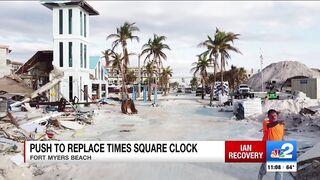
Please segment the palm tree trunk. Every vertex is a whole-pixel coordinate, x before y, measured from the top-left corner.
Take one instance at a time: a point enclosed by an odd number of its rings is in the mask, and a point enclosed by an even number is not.
[[[128,55],[126,47],[126,45],[123,41],[122,43],[123,52],[124,58],[124,62],[121,63],[122,73],[122,82],[123,80],[122,88],[123,100],[128,98],[129,97],[128,92],[128,90],[126,86],[126,80],[125,76],[126,76],[125,74],[127,65],[126,62],[128,62]]]
[[[165,82],[164,87],[164,96],[168,95],[167,94],[167,84]]]
[[[126,86],[125,71],[123,65],[121,65],[121,70],[122,82],[121,95],[122,93],[121,97],[123,101],[124,100],[128,99],[129,95],[128,97],[128,91],[126,87]]]
[[[201,98],[204,99],[204,80],[202,78],[202,87]]]
[[[152,94],[151,85],[151,80],[150,82],[151,77],[149,77],[148,80],[148,101],[151,101],[151,92]]]
[[[161,70],[160,67],[161,69],[160,64],[160,58],[157,60],[159,61],[158,64],[158,77],[160,83]],[[161,87],[162,89],[162,84]]]
[[[221,55],[221,83],[222,97],[224,94],[224,88],[223,77],[223,73],[224,61],[224,57],[222,53]]]
[[[216,59],[214,62],[214,78],[213,82],[211,86],[210,99],[210,106],[212,106],[213,99],[214,93],[214,88],[216,80]]]
[[[121,95],[120,86],[119,76],[119,72],[118,71],[117,78],[117,87],[119,90],[120,91],[119,98],[122,99]]]
[[[165,93],[164,95],[166,96],[167,94],[167,90],[169,93],[169,77],[167,77],[165,83],[164,84],[165,90],[164,94]]]

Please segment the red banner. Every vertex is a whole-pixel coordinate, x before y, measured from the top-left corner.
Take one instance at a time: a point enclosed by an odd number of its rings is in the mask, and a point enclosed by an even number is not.
[[[225,141],[225,162],[265,162],[266,160],[266,143],[263,141]]]

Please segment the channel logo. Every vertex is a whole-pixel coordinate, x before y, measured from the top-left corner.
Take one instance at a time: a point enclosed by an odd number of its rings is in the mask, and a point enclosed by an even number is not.
[[[289,158],[287,157],[286,156],[285,151],[281,151],[280,149],[276,149],[272,151],[271,154],[271,158]]]
[[[288,162],[296,162],[297,155],[296,154],[296,141],[267,141],[267,155],[266,153],[267,158],[267,162],[273,162],[277,161]]]
[[[274,150],[273,150],[271,154],[271,158],[285,158],[285,154],[284,151],[279,150],[281,149],[276,149]]]

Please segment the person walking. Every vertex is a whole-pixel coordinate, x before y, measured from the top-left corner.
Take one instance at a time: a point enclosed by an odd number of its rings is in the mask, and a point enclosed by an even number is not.
[[[278,113],[276,110],[272,109],[270,109],[267,114],[268,116],[268,118],[264,120],[263,121],[263,136],[262,141],[283,141],[284,139],[284,121],[278,119]],[[259,171],[258,180],[262,180],[263,176],[266,174],[266,163],[262,163]],[[276,172],[275,175],[275,180],[281,180],[283,175],[282,173]]]

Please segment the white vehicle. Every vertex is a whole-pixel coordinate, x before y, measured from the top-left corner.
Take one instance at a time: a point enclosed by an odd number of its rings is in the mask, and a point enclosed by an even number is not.
[[[249,86],[246,84],[240,84],[237,88],[235,94],[234,93],[235,99],[239,99],[248,98],[246,97],[252,98],[254,97],[254,93],[251,93],[250,90]]]
[[[248,85],[246,84],[240,84],[237,88],[237,93],[239,94],[243,94],[250,93],[250,89]]]
[[[192,91],[191,87],[186,87],[185,89],[185,93],[192,93]]]

